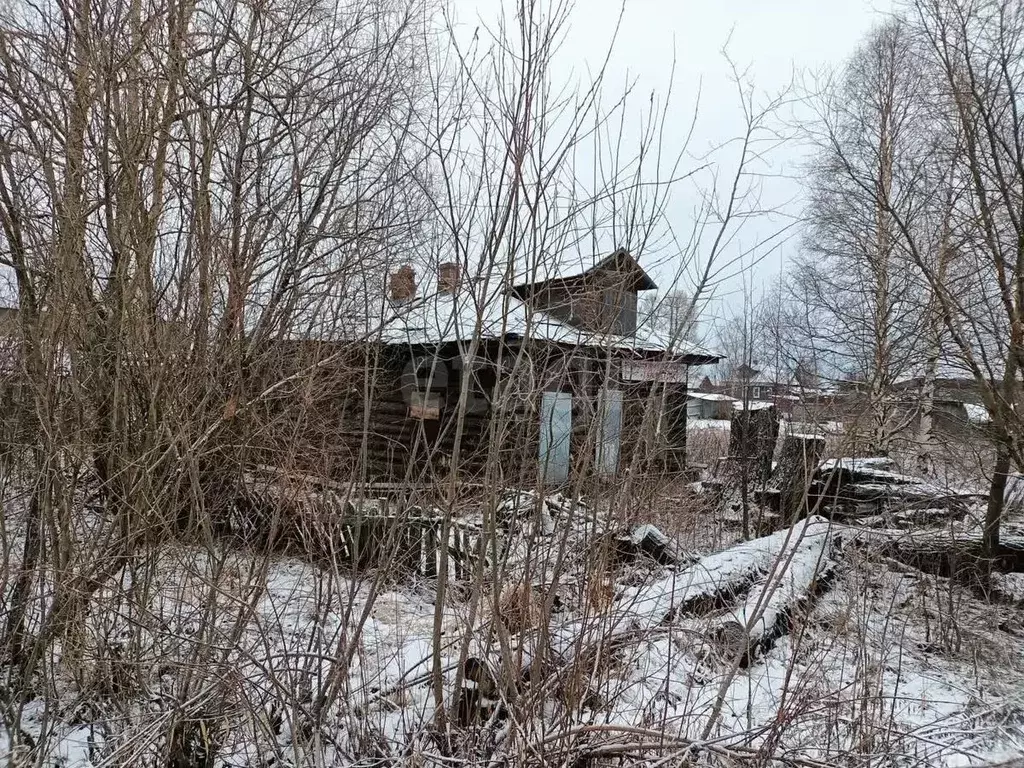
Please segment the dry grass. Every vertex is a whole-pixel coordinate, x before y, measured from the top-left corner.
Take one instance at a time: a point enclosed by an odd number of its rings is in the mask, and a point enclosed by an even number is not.
[[[537,627],[544,618],[544,612],[543,597],[528,583],[518,583],[504,586],[498,598],[498,618],[510,634],[518,634]]]

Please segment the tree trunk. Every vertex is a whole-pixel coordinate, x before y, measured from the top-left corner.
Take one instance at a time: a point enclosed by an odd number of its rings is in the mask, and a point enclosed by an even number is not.
[[[933,452],[934,446],[933,421],[935,386],[938,356],[938,348],[936,344],[929,353],[923,378],[920,403],[920,407],[917,462],[919,471],[924,477],[930,477],[934,475],[934,459]]]
[[[891,92],[882,94],[879,133],[879,165],[876,183],[876,250],[871,261],[874,283],[874,356],[871,382],[870,403],[873,425],[872,452],[878,455],[889,455],[889,425],[890,413],[889,390],[891,370],[891,329],[890,260],[892,248],[892,224],[889,213],[894,157],[893,130],[892,124],[893,96]]]
[[[994,557],[1000,544],[1000,527],[1007,479],[1010,469],[1010,455],[1004,443],[1001,439],[997,446],[997,452],[993,475],[990,487],[983,536],[983,553],[986,558]]]
[[[784,438],[780,452],[778,471],[780,490],[780,513],[785,521],[792,524],[807,512],[807,494],[811,479],[825,451],[825,438],[814,436],[791,435]]]
[[[936,380],[938,376],[938,363],[942,350],[944,320],[942,301],[933,295],[928,308],[928,339],[930,346],[926,360],[922,385],[918,456],[918,467],[921,474],[927,478],[935,474],[934,457],[934,404]],[[947,266],[951,255],[950,236],[950,216],[953,204],[952,193],[947,193],[938,254],[937,272],[940,283],[945,284],[947,273]]]

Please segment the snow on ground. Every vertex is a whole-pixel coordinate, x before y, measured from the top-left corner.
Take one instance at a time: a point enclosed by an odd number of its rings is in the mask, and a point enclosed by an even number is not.
[[[141,765],[159,754],[156,737],[171,724],[175,704],[185,700],[195,722],[217,731],[218,767],[259,765],[271,755],[294,756],[299,746],[295,732],[325,695],[329,723],[362,704],[361,721],[380,739],[403,745],[431,719],[434,705],[425,686],[415,686],[395,697],[386,690],[431,669],[434,610],[429,593],[408,584],[388,584],[381,573],[357,581],[288,557],[268,561],[235,553],[211,557],[201,549],[169,546],[150,569],[125,575],[122,590],[103,589],[77,637],[82,647],[65,646],[53,666],[56,696],[27,701],[18,731],[0,730],[0,760],[6,760],[47,736],[48,756],[40,765],[64,768],[109,765]],[[442,613],[446,666],[458,658],[458,629],[465,622],[454,600]],[[329,751],[340,765],[360,747],[346,742],[344,729],[336,728],[339,738]],[[144,588],[145,604],[133,603],[132,583]]]
[[[1024,618],[1018,605],[984,602],[966,587],[872,558],[868,552],[834,552],[834,528],[820,517],[711,554],[678,569],[625,566],[615,573],[615,596],[608,605],[572,602],[551,619],[546,672],[556,682],[523,703],[490,748],[528,755],[549,738],[553,764],[607,732],[620,741],[639,729],[679,742],[713,740],[714,749],[794,755],[839,764],[963,766],[1024,753]],[[101,593],[70,643],[59,646],[46,687],[25,705],[18,730],[0,731],[0,761],[45,742],[45,753],[30,755],[37,765],[66,768],[166,764],[166,736],[176,721],[218,746],[212,768],[252,766],[349,766],[370,758],[395,765],[430,764],[434,696],[429,677],[434,661],[435,594],[433,582],[397,578],[383,570],[357,578],[298,560],[170,545],[142,559]],[[440,612],[440,661],[448,698],[454,695],[455,666],[468,633],[472,654],[482,654],[492,623],[485,606],[469,619],[470,589],[453,584]],[[543,506],[544,519],[519,529],[543,543],[528,554],[560,557],[576,578],[589,569],[595,541],[573,535],[562,548],[554,546],[567,519]],[[722,640],[723,629],[738,624],[758,652],[736,655]],[[537,650],[536,638],[510,634],[512,650]],[[1016,574],[1000,577],[1000,589],[1018,595],[1024,586]],[[521,563],[509,565],[509,575],[527,573]]]
[[[1021,670],[1021,635],[1005,635],[995,627],[975,638],[981,658],[971,658],[966,637],[957,638],[949,617],[943,626],[933,594],[922,598],[923,580],[883,570],[866,577],[859,573],[846,573],[809,616],[803,619],[762,658],[738,673],[729,666],[709,664],[690,653],[693,633],[701,633],[705,622],[690,618],[634,644],[620,666],[627,670],[609,684],[611,702],[607,714],[592,713],[592,719],[639,727],[653,721],[684,740],[723,739],[722,744],[770,745],[772,750],[828,761],[838,754],[857,754],[877,765],[906,764],[901,756],[923,765],[972,765],[1024,753],[1024,677]],[[970,625],[969,609],[964,606],[962,620]]]
[[[991,419],[988,410],[985,406],[973,403],[963,403],[964,407],[967,414],[968,420],[971,424],[982,425],[990,423]]]

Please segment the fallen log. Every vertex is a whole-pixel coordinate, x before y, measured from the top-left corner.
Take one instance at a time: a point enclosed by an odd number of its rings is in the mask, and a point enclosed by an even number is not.
[[[711,635],[725,658],[731,661],[738,659],[740,667],[745,667],[757,656],[771,649],[777,639],[786,633],[794,610],[810,601],[829,580],[836,566],[832,556],[832,537],[813,536],[806,537],[794,546],[785,561],[781,561],[750,588],[743,603],[718,624]]]
[[[978,574],[992,570],[1004,573],[1024,573],[1024,539],[1003,539],[991,557],[986,557],[980,537],[958,538],[946,534],[908,535],[906,531],[896,531],[888,532],[873,530],[842,535],[855,544],[870,545],[875,552],[921,571],[946,578],[972,577]]]
[[[764,576],[777,570],[777,564],[790,562],[794,554],[808,547],[821,549],[829,538],[831,526],[823,517],[813,516],[788,528],[705,557],[679,572],[650,584],[628,590],[616,600],[608,611],[585,620],[577,619],[551,628],[548,638],[548,648],[563,667],[584,650],[602,642],[613,642],[616,638],[655,628],[682,614],[725,605],[737,596],[744,594]]]

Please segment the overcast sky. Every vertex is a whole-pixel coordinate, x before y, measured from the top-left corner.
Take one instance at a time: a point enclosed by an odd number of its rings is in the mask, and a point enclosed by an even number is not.
[[[737,134],[741,125],[735,86],[722,51],[727,42],[731,57],[761,92],[775,93],[794,81],[820,71],[841,66],[868,31],[892,9],[892,0],[627,0],[609,70],[610,82],[625,82],[627,75],[636,80],[636,89],[646,103],[648,93],[664,93],[675,57],[675,83],[666,144],[682,143],[689,127],[698,86],[701,94],[696,133],[689,149],[694,156]],[[561,55],[560,66],[585,70],[589,61],[603,57],[622,11],[621,0],[577,0],[570,32]],[[807,148],[791,143],[775,154],[774,169],[785,177],[764,184],[764,207],[781,207],[793,217],[801,211],[799,174]],[[720,287],[716,312],[728,312],[729,305],[741,304],[745,283],[755,292],[783,267],[786,261],[799,247],[799,237],[794,237],[741,278],[736,276]],[[674,229],[686,232],[692,220],[694,199],[685,192],[674,199],[670,215]],[[456,0],[468,10],[474,4],[481,17],[493,12],[495,0]],[[765,222],[746,231],[744,248],[776,226]],[[655,268],[655,277],[664,285],[671,270],[665,265]]]

